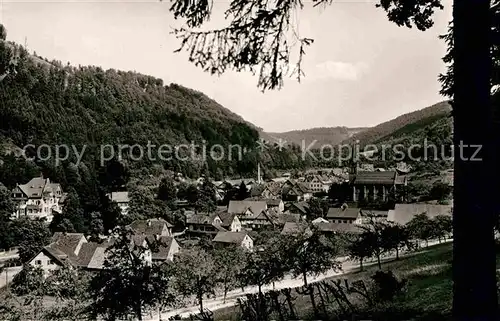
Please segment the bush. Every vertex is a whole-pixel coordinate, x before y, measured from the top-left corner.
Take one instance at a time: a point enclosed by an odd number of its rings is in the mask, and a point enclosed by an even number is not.
[[[391,271],[383,272],[385,271],[378,271],[370,278],[374,281],[373,289],[373,293],[375,301],[381,302],[385,302],[390,301],[396,297],[404,292],[404,289],[407,283],[406,279],[399,281]]]

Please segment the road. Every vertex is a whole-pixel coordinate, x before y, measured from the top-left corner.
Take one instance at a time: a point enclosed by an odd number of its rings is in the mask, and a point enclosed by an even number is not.
[[[244,292],[240,289],[229,292],[225,303],[222,296],[211,299],[204,300],[204,308],[212,311],[236,305],[237,303],[237,299],[251,293],[257,293],[259,289],[255,286],[251,287],[246,287]],[[178,315],[184,318],[186,318],[193,314],[199,313],[199,306],[194,305],[187,307],[173,310],[161,313],[161,318],[159,318],[159,313],[157,312],[144,316],[143,321],[159,321],[168,320],[170,317]],[[331,270],[316,277],[308,277],[308,282],[312,283],[324,280],[324,279],[340,275],[346,274],[355,270],[359,269],[359,263],[354,261],[349,261],[346,256],[338,259],[342,262],[342,268],[340,271],[336,270]],[[279,289],[300,287],[304,284],[302,278],[292,278],[291,276],[287,276],[284,280],[274,283],[274,289],[279,290]],[[371,260],[364,262],[364,267],[377,264],[376,260]],[[273,290],[273,284],[262,288],[263,292]],[[408,253],[401,253],[400,257],[420,254],[410,252]],[[394,254],[383,257],[384,261],[394,258]],[[428,242],[428,246],[439,244],[437,240]],[[450,242],[453,240],[449,239],[441,243]],[[422,242],[421,247],[425,247],[425,243]]]

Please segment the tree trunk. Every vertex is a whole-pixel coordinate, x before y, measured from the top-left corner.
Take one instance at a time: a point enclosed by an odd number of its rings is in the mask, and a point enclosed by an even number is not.
[[[381,269],[381,264],[380,253],[377,253],[376,257],[377,255],[377,262],[379,270]]]
[[[204,309],[203,304],[203,293],[200,291],[197,296],[198,296],[198,299],[200,308],[200,312],[203,313]]]
[[[399,260],[399,247],[397,247],[395,248],[396,252],[396,260]]]
[[[139,300],[139,303],[137,303],[135,311],[136,309],[136,316],[138,321],[142,321],[143,320],[142,315],[142,307],[140,302]]]
[[[306,287],[308,286],[307,278],[307,274],[304,270],[303,275],[303,279],[305,288]]]
[[[453,15],[454,27],[454,48],[453,52],[454,68],[453,108],[455,157],[454,183],[453,232],[453,314],[457,320],[496,320],[497,310],[497,300],[495,256],[493,224],[498,208],[498,184],[488,184],[488,182],[497,182],[499,177],[496,149],[499,143],[499,134],[497,116],[490,104],[490,79],[491,69],[490,46],[490,0],[454,0]],[[481,151],[476,155],[477,148],[472,146],[482,146]]]
[[[228,287],[226,286],[224,286],[224,291],[223,302],[225,305],[227,296],[228,291]]]
[[[360,258],[360,271],[363,271],[363,258]]]

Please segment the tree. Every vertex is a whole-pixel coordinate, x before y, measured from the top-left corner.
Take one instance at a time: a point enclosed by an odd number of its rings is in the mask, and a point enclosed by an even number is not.
[[[22,296],[30,294],[43,295],[45,290],[43,270],[39,267],[35,267],[29,264],[25,264],[20,272],[14,276],[11,287],[11,291],[18,296]]]
[[[455,151],[462,150],[464,146],[483,146],[479,156],[474,148],[466,148],[462,157],[455,157],[454,210],[454,262],[453,267],[454,293],[453,314],[457,316],[496,318],[497,310],[496,274],[493,226],[500,207],[496,200],[500,187],[491,188],[485,183],[500,176],[497,166],[500,142],[500,123],[496,109],[490,102],[492,66],[491,60],[492,44],[498,45],[498,35],[491,32],[493,21],[497,27],[498,19],[491,19],[490,0],[454,0],[453,13],[453,33],[448,37],[450,49],[445,61],[453,62],[445,84],[453,98],[454,142]],[[232,0],[226,13],[232,20],[229,27],[210,31],[193,31],[183,28],[176,30],[177,36],[183,41],[179,51],[184,50],[190,52],[189,60],[213,74],[220,74],[229,69],[259,71],[258,86],[264,89],[280,88],[290,61],[286,32],[289,28],[291,12],[302,7],[302,3],[291,1],[278,2],[273,6],[267,3],[259,5],[252,1]],[[427,0],[414,2],[389,0],[380,0],[379,6],[387,12],[389,20],[400,26],[416,26],[420,31],[432,27],[432,16],[435,10],[444,8],[439,0]],[[210,2],[186,4],[183,0],[176,0],[171,8],[176,18],[186,18],[189,28],[198,28],[209,18],[211,10]],[[299,39],[299,51],[297,67],[293,69],[299,81],[302,74],[301,64],[305,47],[312,44],[312,39]],[[471,232],[475,235],[474,242],[469,241]],[[315,5],[330,2],[318,0]],[[470,161],[475,156],[483,161]],[[498,2],[494,1],[494,6],[498,11]],[[479,254],[477,248],[484,249]],[[480,23],[470,24],[472,20]]]
[[[398,224],[388,224],[384,226],[381,232],[383,246],[386,251],[390,251],[395,250],[396,252],[396,260],[400,259],[399,258],[399,253],[401,248],[409,245],[409,240],[410,236],[408,231],[405,227]]]
[[[198,197],[195,203],[195,209],[200,212],[205,212],[210,213],[216,210],[217,206],[216,193],[216,189],[214,185],[206,180],[201,187],[198,192]]]
[[[88,289],[89,275],[83,271],[77,271],[67,266],[63,266],[52,271],[46,280],[46,294],[57,298],[61,300],[72,300],[83,301],[83,299],[87,297]]]
[[[453,190],[451,186],[449,184],[440,182],[437,182],[432,185],[430,192],[429,190],[429,199],[434,200],[442,201],[448,199]]]
[[[90,288],[92,300],[92,313],[94,318],[101,316],[107,319],[115,320],[117,318],[125,317],[131,314],[138,320],[142,320],[143,309],[157,305],[163,305],[174,300],[174,296],[170,290],[169,285],[171,274],[167,266],[163,265],[153,265],[148,259],[150,251],[146,245],[136,241],[145,239],[134,235],[133,232],[125,228],[118,228],[115,232],[117,236],[113,245],[106,250],[106,257],[103,269],[98,272],[91,280]]]
[[[11,198],[11,194],[9,190],[1,183],[0,184],[0,220],[5,222],[9,220],[12,215],[15,211],[16,208],[14,203]]]
[[[287,261],[288,267],[294,277],[302,276],[305,287],[308,287],[307,276],[316,276],[331,269],[340,269],[340,263],[335,260],[338,253],[338,250],[332,238],[327,238],[314,228],[310,229],[306,224],[299,226],[299,232],[295,234],[282,236],[282,243],[284,247],[284,251]]]
[[[102,218],[101,213],[97,212],[92,212],[90,215],[91,219],[90,223],[89,232],[92,238],[93,238],[98,241],[100,234],[101,236],[104,232],[104,227]]]
[[[130,199],[129,208],[128,212],[136,219],[155,218],[164,216],[170,209],[168,207],[164,202],[157,199],[155,194],[149,187],[139,186],[132,189],[130,193]],[[128,217],[123,219],[129,219]]]
[[[247,188],[246,184],[242,181],[236,193],[236,199],[239,200],[244,200],[249,197],[250,197],[250,193]]]
[[[32,219],[25,217],[14,220],[10,226],[15,236],[18,247],[18,252],[20,260],[25,263],[34,257],[44,246],[48,245],[51,235],[45,221],[40,219]]]
[[[116,202],[112,201],[103,193],[101,193],[101,208],[100,210],[104,233],[108,233],[112,231],[119,223],[122,216],[121,210],[119,206]]]
[[[250,285],[257,285],[259,296],[262,297],[262,286],[281,280],[284,276],[288,268],[286,259],[286,255],[282,244],[279,240],[279,236],[275,236],[277,237],[268,239],[264,245],[256,251],[246,253],[245,267],[240,276],[243,286]]]
[[[73,227],[75,232],[86,233],[88,226],[86,225],[85,214],[82,206],[80,200],[78,193],[74,189],[68,190],[68,194],[64,202],[62,210],[62,217],[67,218],[71,223]]]
[[[200,312],[204,312],[203,301],[203,297],[208,294],[214,294],[214,290],[217,280],[216,276],[217,272],[214,259],[210,253],[200,248],[192,248],[181,251],[174,258],[175,280],[176,287],[180,293],[186,296],[195,295],[200,307]]]
[[[7,36],[7,32],[5,28],[1,23],[0,26],[0,40],[5,41]]]
[[[319,217],[323,217],[327,214],[329,207],[329,203],[327,200],[316,198],[311,198],[308,203],[309,207],[309,218],[312,220]]]
[[[433,229],[434,233],[434,237],[437,237],[441,242],[441,239],[446,239],[446,236],[451,234],[452,232],[452,220],[450,216],[444,215],[437,215],[439,216],[434,217],[432,221],[434,221],[432,223],[434,227]]]
[[[217,283],[221,284],[224,294],[224,304],[226,299],[228,291],[235,288],[240,285],[238,276],[244,272],[244,264],[245,256],[243,250],[239,247],[234,247],[224,248],[220,247],[215,249],[214,255],[214,259],[216,263],[217,277]]]
[[[364,259],[368,258],[373,256],[373,245],[369,241],[371,240],[365,236],[368,234],[361,234],[352,241],[347,245],[347,250],[350,258],[354,259],[358,259],[360,263],[360,270],[363,271],[363,263]]]
[[[433,228],[434,228],[431,221],[425,213],[420,213],[422,214],[415,215],[409,223],[408,221],[407,227],[412,237],[416,238],[414,239],[425,241],[428,245],[428,240],[434,235]]]
[[[177,195],[177,191],[173,181],[171,178],[163,178],[160,183],[158,190],[158,194],[157,198],[163,201],[170,202],[172,202],[176,200]]]
[[[362,226],[363,231],[360,236],[366,244],[371,244],[371,251],[372,255],[376,257],[379,270],[381,268],[381,255],[387,251],[385,244],[384,235],[383,233],[387,226],[385,222],[381,222],[377,220],[374,216],[368,215],[369,220],[366,225]]]

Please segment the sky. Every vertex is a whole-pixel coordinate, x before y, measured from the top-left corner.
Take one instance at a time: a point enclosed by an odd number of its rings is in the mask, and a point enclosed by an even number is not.
[[[440,85],[437,76],[446,69],[441,59],[446,51],[445,44],[437,36],[446,33],[448,22],[451,18],[451,0],[444,0],[445,10],[436,12],[434,27],[424,32],[399,26],[388,21],[384,11],[375,7],[375,2],[368,0],[340,0],[325,8],[313,8],[310,2],[304,1],[306,6],[295,18],[300,37],[314,38],[314,43],[307,49],[303,65],[306,75],[299,85],[294,78],[286,78],[283,89],[262,93],[257,86],[258,77],[247,73],[228,72],[220,77],[210,75],[189,62],[186,53],[174,53],[180,42],[171,34],[172,28],[182,26],[183,22],[175,20],[169,10],[169,1],[162,2],[149,0],[125,1],[118,0],[96,1],[75,0],[47,1],[0,0],[0,21],[7,29],[8,39],[28,46],[28,50],[46,58],[69,62],[73,65],[96,65],[108,69],[132,70],[163,79],[166,84],[175,83],[198,90],[249,121],[269,132],[279,132],[306,128],[339,126],[356,127],[373,126],[408,112],[427,107],[446,98],[439,95]],[[223,13],[230,1],[215,1],[210,26],[224,26]]]

